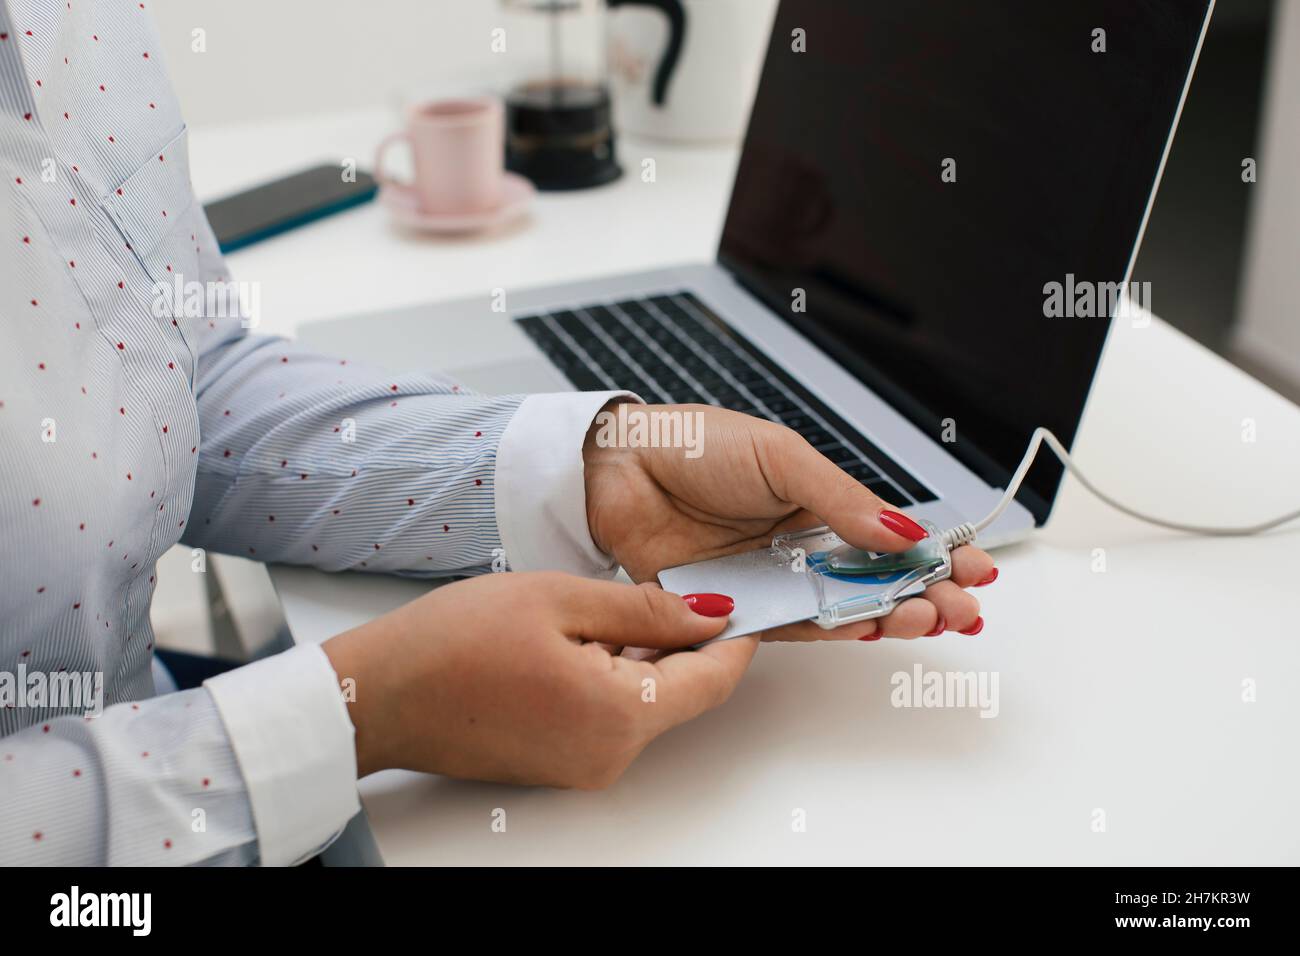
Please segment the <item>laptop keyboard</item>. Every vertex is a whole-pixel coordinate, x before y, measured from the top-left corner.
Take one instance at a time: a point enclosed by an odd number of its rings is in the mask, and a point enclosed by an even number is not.
[[[699,403],[728,408],[787,425],[881,498],[900,506],[936,500],[936,496],[922,483],[826,407],[793,378],[735,334],[712,311],[689,292],[681,292],[518,317],[521,327],[578,390],[631,390],[653,403]]]

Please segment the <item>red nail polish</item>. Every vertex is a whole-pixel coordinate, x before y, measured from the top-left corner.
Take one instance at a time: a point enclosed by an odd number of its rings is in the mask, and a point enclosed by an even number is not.
[[[900,513],[889,510],[882,510],[878,516],[880,523],[889,530],[914,542],[919,541],[927,537],[928,533],[924,528],[908,517]]]
[[[984,620],[981,615],[969,629],[961,630],[958,633],[968,636],[973,636],[977,635],[983,630],[984,624]]]
[[[946,623],[943,617],[940,616],[935,628],[924,636],[929,637],[933,637],[938,636],[946,631]]]
[[[995,566],[985,578],[974,585],[976,587],[981,587],[986,586],[996,581],[999,575],[999,570]]]
[[[858,638],[859,641],[865,642],[869,642],[881,640],[884,636],[881,631],[878,630],[870,634]]]
[[[724,617],[730,615],[734,609],[734,600],[728,595],[709,593],[683,595],[683,600],[692,611],[705,617]]]

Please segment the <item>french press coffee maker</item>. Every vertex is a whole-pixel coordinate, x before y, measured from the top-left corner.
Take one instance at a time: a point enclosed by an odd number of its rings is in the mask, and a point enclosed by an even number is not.
[[[506,168],[531,180],[540,190],[570,190],[590,187],[613,181],[622,174],[616,156],[610,93],[606,73],[605,7],[639,3],[655,7],[665,7],[663,0],[502,0],[505,17],[505,48],[514,82],[506,97]]]

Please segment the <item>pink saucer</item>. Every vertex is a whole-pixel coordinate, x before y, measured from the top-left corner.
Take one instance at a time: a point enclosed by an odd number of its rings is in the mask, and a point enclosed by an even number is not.
[[[479,211],[450,213],[429,213],[420,209],[415,191],[410,187],[397,184],[384,184],[378,194],[378,202],[391,212],[396,221],[403,225],[419,231],[445,234],[481,231],[512,221],[528,211],[537,191],[528,179],[510,172],[504,172],[501,201],[493,208]]]

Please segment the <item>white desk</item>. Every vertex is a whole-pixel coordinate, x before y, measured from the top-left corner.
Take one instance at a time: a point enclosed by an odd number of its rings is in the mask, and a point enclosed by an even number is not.
[[[376,774],[360,784],[364,810],[345,849],[367,846],[389,864],[590,863],[969,863],[1300,864],[1300,608],[1296,527],[1258,539],[1203,540],[1157,531],[1109,511],[1068,478],[1051,524],[1029,542],[998,552],[1001,580],[980,592],[987,624],[982,636],[871,644],[765,645],[729,705],[656,741],[616,786],[601,793],[574,793],[470,783],[404,772]],[[393,231],[377,206],[348,214],[234,255],[236,278],[263,281],[263,330],[285,332],[312,318],[710,257],[717,239],[735,155],[730,151],[686,152],[627,144],[623,156],[630,169],[646,154],[658,160],[656,184],[630,176],[614,187],[577,195],[541,197],[531,224],[500,237],[457,242],[415,238]],[[1116,328],[1076,447],[1080,463],[1100,484],[1138,507],[1201,522],[1241,523],[1292,508],[1300,494],[1300,410],[1157,321],[1145,329]],[[368,156],[389,118],[365,114],[238,130],[194,131],[195,184],[205,199],[313,157]],[[321,641],[421,593],[421,584],[278,567],[272,573],[296,640]],[[998,672],[1001,714],[982,720],[975,710],[896,709],[890,705],[890,676],[919,662],[927,670]],[[438,328],[390,358],[395,367],[437,363]],[[506,833],[490,828],[496,807],[507,811]],[[1244,679],[1257,682],[1257,702],[1242,702]],[[1243,442],[1243,419],[1254,419],[1257,441]],[[1092,831],[1096,808],[1104,809],[1106,832]],[[797,809],[806,814],[806,833],[791,827]],[[1093,570],[1103,548],[1106,571]]]

